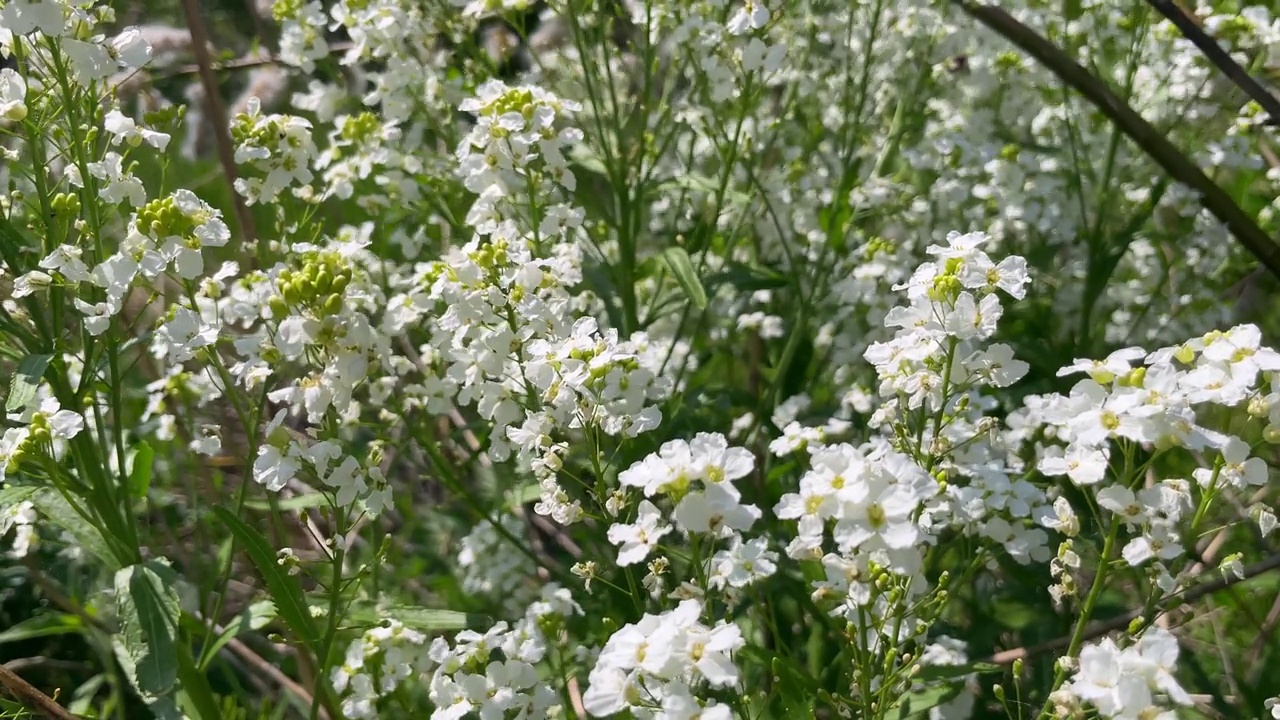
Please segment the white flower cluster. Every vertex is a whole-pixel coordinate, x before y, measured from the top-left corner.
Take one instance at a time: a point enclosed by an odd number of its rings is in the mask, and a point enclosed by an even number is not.
[[[247,204],[274,201],[281,190],[288,188],[296,182],[305,187],[293,188],[294,195],[306,195],[306,187],[313,177],[311,166],[317,154],[311,123],[300,117],[278,114],[262,115],[259,97],[249,98],[246,111],[232,119],[230,130],[235,146],[234,161],[238,164],[247,165],[263,177],[238,177],[235,184],[236,189],[245,199]]]
[[[1186,706],[1191,704],[1191,698],[1179,684],[1174,676],[1179,650],[1178,641],[1171,633],[1160,628],[1150,628],[1135,644],[1122,650],[1109,637],[1085,647],[1080,652],[1078,668],[1069,681],[1054,696],[1055,704],[1067,707],[1079,703],[1087,703],[1097,711],[1100,717],[1121,720],[1149,719],[1154,720],[1173,720],[1178,714],[1166,707],[1167,703]]]
[[[468,534],[461,539],[457,556],[457,564],[461,571],[462,589],[469,594],[502,602],[506,607],[514,606],[519,607],[526,604],[528,595],[525,583],[528,579],[528,559],[488,522],[480,522],[475,525]],[[498,519],[510,537],[521,538],[525,530],[524,523],[515,515],[507,514]]]
[[[435,707],[430,720],[457,720],[472,713],[484,718],[520,717],[535,720],[545,717],[557,700],[555,689],[541,678],[536,666],[544,660],[550,643],[557,643],[565,620],[583,613],[567,589],[550,584],[543,588],[542,598],[530,605],[522,618],[513,626],[500,622],[484,633],[465,631],[458,633],[452,644],[442,638],[435,638],[428,653],[435,668],[430,681],[430,698]],[[501,653],[501,659],[495,658],[494,653]]]
[[[0,539],[13,530],[14,536],[7,556],[14,558],[22,558],[27,556],[38,537],[35,523],[38,517],[33,502],[26,500],[0,508]]]
[[[330,681],[335,692],[343,696],[341,707],[343,716],[352,720],[373,720],[379,717],[377,705],[379,698],[390,694],[407,681],[430,670],[431,662],[427,649],[425,635],[406,626],[390,617],[382,625],[368,630],[349,644],[342,663],[331,670]]]
[[[602,331],[593,317],[578,317],[569,288],[581,281],[580,250],[573,235],[583,216],[581,209],[553,201],[557,194],[573,189],[575,182],[562,151],[582,137],[579,130],[555,127],[558,118],[579,108],[537,88],[509,87],[495,80],[480,88],[478,97],[463,102],[462,110],[476,114],[476,124],[457,150],[464,185],[478,196],[466,218],[475,233],[469,242],[438,261],[421,266],[409,281],[410,288],[388,300],[388,332],[396,332],[432,315],[430,345],[421,348],[423,379],[406,387],[407,403],[441,413],[453,402],[473,406],[492,425],[488,454],[503,461],[512,454],[542,482],[543,492],[537,511],[565,524],[578,520],[582,508],[559,487],[556,475],[568,450],[567,434],[594,427],[609,435],[631,437],[656,427],[662,416],[653,402],[666,394],[668,385],[641,362],[662,362],[656,353],[643,354],[634,343],[620,339],[615,330]],[[512,200],[526,193],[548,199],[527,208]]]
[[[657,720],[692,720],[696,718],[726,720],[732,716],[728,706],[700,698],[695,694],[702,687],[728,688],[739,683],[739,672],[732,655],[746,644],[741,631],[735,624],[722,620],[710,627],[698,621],[704,610],[701,601],[690,599],[682,602],[673,610],[658,615],[646,614],[639,622],[622,627],[609,638],[590,674],[588,688],[582,699],[587,712],[598,718],[626,711],[644,714]]]
[[[989,240],[984,233],[950,233],[945,247],[932,245],[926,251],[938,260],[922,264],[905,284],[895,286],[894,290],[906,290],[910,304],[892,309],[884,320],[886,326],[902,328],[891,341],[872,344],[865,356],[875,367],[880,381],[880,395],[889,398],[905,397],[908,410],[924,408],[931,413],[941,410],[946,390],[979,382],[996,387],[1007,387],[1022,377],[1028,369],[1027,364],[1014,358],[1008,345],[996,344],[984,349],[969,350],[970,345],[987,340],[993,335],[1003,311],[995,291],[1001,289],[1016,299],[1024,297],[1027,277],[1025,260],[1013,255],[996,264],[979,248]]]

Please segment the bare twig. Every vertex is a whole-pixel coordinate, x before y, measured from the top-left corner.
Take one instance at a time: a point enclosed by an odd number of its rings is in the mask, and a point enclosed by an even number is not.
[[[76,716],[65,709],[52,699],[28,683],[4,665],[0,665],[0,685],[21,704],[51,720],[79,720]]]
[[[1230,587],[1267,572],[1280,568],[1280,552],[1243,569],[1242,576],[1220,577],[1168,596],[1161,601],[1162,613],[1175,603],[1182,604],[1191,603],[1205,596]],[[1015,648],[999,652],[987,658],[987,662],[1005,664],[1067,647],[1071,640],[1071,636],[1063,636],[1040,644]],[[1089,640],[1126,627],[1135,619],[1141,616],[1141,609],[1134,609],[1113,618],[1095,623],[1085,630],[1084,639]]]
[[[274,665],[255,652],[240,640],[236,638],[229,641],[226,647],[233,652],[256,671],[268,677],[278,684],[281,688],[292,694],[301,702],[304,707],[310,707],[314,701],[312,694]],[[329,715],[325,707],[319,709],[320,717],[329,720]]]
[[[257,53],[222,62],[211,63],[210,68],[215,71],[230,71],[255,68],[267,65],[284,64],[280,56],[273,54]],[[176,67],[166,72],[155,73],[155,77],[163,79],[168,78],[200,74],[200,65],[193,64]],[[352,47],[352,43],[348,42],[330,43],[329,49],[330,54],[344,53]]]
[[[1198,192],[1203,206],[1228,228],[1238,241],[1274,275],[1280,279],[1280,248],[1232,198],[1162,134],[1103,83],[1063,51],[998,7],[967,0],[951,0],[963,11],[993,31],[1009,40],[1043,64],[1095,106],[1175,180]]]
[[[196,0],[182,0],[183,9],[192,40],[192,49],[197,61],[198,71],[204,91],[210,121],[213,127],[219,160],[228,186],[244,240],[249,243],[256,242],[256,233],[251,215],[235,186],[237,176],[233,148],[223,104],[209,51],[208,37]]]
[[[1180,32],[1200,50],[1210,62],[1214,65],[1238,87],[1246,93],[1268,113],[1267,125],[1280,126],[1280,100],[1252,77],[1211,37],[1184,10],[1171,0],[1147,0],[1149,4],[1178,28]]]

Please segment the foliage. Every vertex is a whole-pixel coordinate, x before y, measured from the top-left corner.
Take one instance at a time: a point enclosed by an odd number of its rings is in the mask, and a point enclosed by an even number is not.
[[[910,2],[283,0],[194,11],[193,1],[115,8],[86,0],[0,0],[0,176],[0,371],[6,411],[0,450],[0,658],[8,661],[0,717],[196,718],[623,717],[649,718],[1278,717],[1275,446],[1280,442],[1280,317],[1257,237],[1280,232],[1275,124],[1160,13],[1134,1],[1002,3],[999,23],[972,2]],[[1199,2],[1195,21],[1258,78],[1280,72],[1280,23],[1262,3]],[[1198,167],[1213,197],[1181,183]]]

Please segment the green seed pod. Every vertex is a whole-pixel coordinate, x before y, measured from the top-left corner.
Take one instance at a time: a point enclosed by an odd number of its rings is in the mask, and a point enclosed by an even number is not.
[[[334,274],[330,289],[334,293],[341,294],[349,285],[351,278],[349,271],[342,271]]]
[[[272,296],[268,302],[273,318],[277,320],[283,320],[289,313],[288,305],[285,299],[279,296]]]

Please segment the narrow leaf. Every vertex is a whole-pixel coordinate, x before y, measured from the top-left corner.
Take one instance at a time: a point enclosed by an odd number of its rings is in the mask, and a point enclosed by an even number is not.
[[[275,605],[271,601],[265,600],[254,603],[243,611],[226,627],[203,653],[207,658],[212,658],[228,643],[233,639],[246,632],[260,629],[265,626],[278,615]]]
[[[689,300],[698,309],[703,309],[707,306],[708,300],[705,289],[698,277],[688,253],[683,247],[670,247],[664,251],[663,257],[668,267]]]
[[[327,504],[328,500],[323,493],[308,493],[279,500],[274,505],[275,509],[286,512],[314,508]],[[251,499],[244,502],[247,508],[268,513],[274,506],[268,501],[264,500]]]
[[[913,680],[921,682],[947,680],[967,676],[973,674],[981,674],[1004,671],[1006,667],[993,663],[979,661],[958,665],[931,665],[922,668],[920,672],[913,676]]]
[[[180,646],[176,655],[177,673],[179,680],[179,689],[176,694],[178,703],[192,720],[220,720],[223,716],[220,712],[206,676],[198,670],[189,650],[186,646]]]
[[[929,710],[953,699],[963,690],[963,683],[941,685],[910,693],[901,697],[896,710],[891,710],[887,717],[899,720],[907,720],[911,718],[927,718]]]
[[[149,444],[144,441],[139,443],[137,450],[133,458],[133,464],[129,479],[129,489],[132,496],[139,499],[145,497],[152,481],[154,458],[154,452]]]
[[[455,611],[432,609],[408,605],[379,605],[375,603],[363,601],[353,601],[345,610],[343,619],[353,624],[371,626],[379,625],[385,619],[394,619],[413,629],[425,632],[441,632],[488,626],[493,621],[486,616]],[[328,612],[328,599],[316,598],[311,603],[318,612]]]
[[[275,553],[262,535],[225,507],[216,507],[212,510],[245,548],[246,552],[263,577],[270,595],[280,615],[299,638],[319,656],[319,637],[303,593],[296,578],[285,573],[279,565]]]
[[[52,358],[52,354],[33,354],[25,357],[19,364],[10,382],[10,388],[5,407],[6,412],[10,413],[22,411],[31,400],[35,398],[40,381]]]
[[[21,641],[35,638],[79,632],[83,630],[83,622],[75,615],[54,612],[50,612],[25,619],[0,632],[0,644]]]

